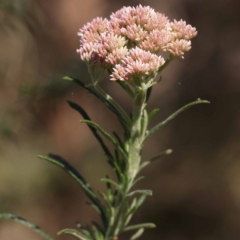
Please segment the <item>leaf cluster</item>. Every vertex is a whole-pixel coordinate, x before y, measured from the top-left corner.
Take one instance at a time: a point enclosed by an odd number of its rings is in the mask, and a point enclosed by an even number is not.
[[[116,175],[116,179],[111,179],[107,176],[100,180],[106,183],[106,192],[95,192],[90,186],[83,176],[66,160],[62,157],[51,153],[47,156],[38,156],[39,158],[47,161],[59,167],[74,179],[80,186],[90,201],[89,204],[97,211],[101,218],[101,225],[93,221],[91,226],[83,226],[77,224],[78,229],[63,229],[57,234],[69,234],[77,239],[84,240],[112,240],[117,237],[120,233],[128,231],[136,231],[129,240],[134,240],[140,237],[146,228],[152,228],[156,226],[151,223],[144,223],[133,225],[129,224],[134,214],[144,202],[147,196],[152,196],[152,190],[141,190],[132,188],[144,177],[134,179],[130,179],[127,173],[129,166],[129,142],[137,141],[140,135],[140,146],[136,145],[141,150],[144,142],[153,134],[186,109],[197,104],[208,103],[208,101],[200,100],[195,101],[186,105],[148,131],[148,125],[152,118],[158,113],[159,109],[155,109],[148,114],[145,108],[151,93],[151,86],[147,91],[146,97],[142,103],[141,98],[126,84],[122,82],[118,82],[129,94],[139,106],[140,118],[140,131],[133,136],[131,130],[136,122],[136,112],[131,115],[127,114],[111,97],[95,86],[85,84],[76,78],[68,77],[64,79],[74,82],[92,94],[98,99],[111,111],[115,114],[122,126],[124,133],[124,140],[115,132],[110,134],[99,125],[91,120],[89,116],[85,110],[75,102],[68,101],[69,106],[79,113],[83,118],[80,122],[86,124],[99,143],[107,159],[107,161],[113,169]],[[40,228],[24,219],[11,214],[0,214],[0,218],[11,219],[19,222],[31,228],[47,240],[54,240]],[[136,171],[137,173],[146,166],[163,156],[173,151],[169,149],[141,163]],[[114,150],[110,150],[105,143],[105,140],[109,141]]]

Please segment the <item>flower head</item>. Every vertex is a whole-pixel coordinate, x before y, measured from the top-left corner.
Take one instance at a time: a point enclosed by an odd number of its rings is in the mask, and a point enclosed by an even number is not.
[[[143,77],[143,78],[150,75],[154,75],[161,66],[165,63],[164,59],[162,57],[152,53],[150,51],[146,51],[137,47],[131,50],[130,50],[128,55],[121,61],[121,63],[115,66],[111,75],[111,80],[119,80],[123,81],[128,80],[132,80],[132,78],[137,76],[141,78]]]
[[[178,56],[182,58],[183,58],[184,52],[186,52],[190,50],[191,48],[191,42],[189,40],[181,39],[177,39],[174,41],[170,42],[167,46],[166,50],[172,54],[174,56]]]
[[[147,38],[139,44],[139,47],[145,50],[148,50],[154,53],[159,53],[159,51],[164,50],[165,50],[167,45],[170,41],[170,36],[169,32],[164,29],[160,30],[159,29],[155,29],[149,33],[148,38]]]
[[[169,24],[169,29],[172,34],[173,37],[179,39],[184,39],[189,40],[196,36],[197,34],[196,28],[192,27],[191,25],[187,25],[185,21],[181,20],[179,21],[173,20],[175,21]]]
[[[94,65],[99,65],[107,69],[111,72],[111,80],[120,80],[125,81],[137,77],[144,79],[149,75],[154,75],[166,61],[160,55],[161,51],[165,51],[174,56],[183,58],[185,53],[191,49],[191,39],[197,35],[196,29],[189,25],[184,20],[170,22],[168,18],[163,14],[156,12],[152,8],[139,5],[136,7],[125,7],[111,14],[109,19],[95,18],[80,29],[78,34],[80,38],[80,47],[78,51],[82,60]]]

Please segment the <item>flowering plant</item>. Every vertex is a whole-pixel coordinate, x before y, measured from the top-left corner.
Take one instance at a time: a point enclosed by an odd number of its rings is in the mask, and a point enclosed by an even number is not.
[[[116,116],[121,124],[124,134],[123,140],[115,133],[111,134],[107,132],[100,126],[91,120],[86,112],[76,103],[68,101],[69,105],[81,114],[83,118],[80,122],[86,123],[100,144],[107,158],[108,162],[116,174],[116,181],[107,177],[100,180],[106,183],[107,193],[100,192],[96,194],[79,172],[65,160],[61,156],[51,155],[47,157],[39,156],[41,158],[59,166],[78,182],[89,199],[93,208],[100,214],[102,223],[98,224],[94,222],[91,227],[78,226],[79,230],[71,229],[64,229],[57,234],[70,234],[79,240],[117,240],[122,232],[129,231],[136,231],[130,239],[134,240],[141,236],[145,229],[155,227],[154,223],[142,223],[135,225],[129,225],[131,218],[144,201],[147,196],[152,195],[151,190],[132,189],[143,177],[136,176],[142,169],[165,154],[171,154],[170,148],[146,161],[141,161],[141,153],[145,141],[154,133],[160,129],[184,110],[194,105],[209,102],[200,99],[190,103],[178,110],[166,119],[150,129],[148,127],[150,120],[159,110],[155,109],[149,113],[146,109],[147,104],[153,86],[160,81],[160,75],[163,69],[175,58],[184,58],[184,53],[191,49],[191,39],[197,35],[196,29],[182,20],[170,22],[165,15],[154,11],[153,8],[140,6],[134,7],[124,7],[111,15],[109,19],[96,18],[81,28],[78,34],[80,38],[80,47],[77,51],[81,59],[87,63],[92,82],[87,84],[73,77],[65,77],[65,79],[76,83],[91,93],[106,105]],[[110,80],[117,82],[129,95],[132,100],[132,113],[128,114],[116,101],[101,88],[100,84],[104,77],[105,72],[109,72]],[[1,214],[0,218],[10,218],[20,222],[32,228],[48,240],[54,239],[38,227],[23,219],[11,214]],[[113,146],[113,151],[109,150],[102,137],[109,141]],[[163,51],[167,57],[162,57]]]

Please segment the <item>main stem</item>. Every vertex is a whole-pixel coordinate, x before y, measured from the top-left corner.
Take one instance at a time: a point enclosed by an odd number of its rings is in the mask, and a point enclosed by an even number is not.
[[[126,205],[128,202],[127,195],[132,187],[136,176],[139,170],[140,163],[141,159],[141,152],[142,146],[146,132],[145,128],[141,125],[144,117],[144,111],[146,104],[146,88],[140,88],[136,93],[133,106],[133,111],[131,131],[131,138],[125,143],[128,147],[128,165],[126,171],[126,175],[128,180],[126,185],[122,185],[122,192],[121,197],[118,193],[118,199],[115,208],[115,213],[113,217],[113,220],[108,229],[105,239],[110,240],[117,239],[116,236],[118,236],[122,229],[121,229],[125,222],[124,222],[126,211]]]
[[[133,122],[131,130],[131,136],[128,142],[129,151],[128,152],[128,165],[127,174],[129,182],[129,190],[132,186],[132,184],[139,170],[139,167],[141,159],[141,150],[145,135],[145,130],[144,130],[142,125],[142,121],[144,121],[144,113],[146,97],[146,89],[142,88],[141,88],[136,95],[134,102],[133,111]]]

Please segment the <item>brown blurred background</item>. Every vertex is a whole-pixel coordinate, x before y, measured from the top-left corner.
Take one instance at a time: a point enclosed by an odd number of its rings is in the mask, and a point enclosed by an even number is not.
[[[67,105],[66,100],[75,101],[85,108],[93,120],[101,124],[109,131],[118,130],[119,126],[114,116],[97,100],[74,84],[62,80],[62,76],[71,75],[87,81],[89,77],[85,66],[79,59],[76,53],[78,46],[77,30],[86,22],[97,16],[106,16],[125,5],[135,6],[139,4],[148,5],[174,19],[183,19],[197,28],[199,34],[193,41],[193,47],[183,60],[176,60],[163,72],[163,82],[155,87],[148,109],[160,107],[161,111],[155,118],[155,123],[165,118],[181,106],[198,98],[211,100],[211,105],[195,106],[177,118],[147,142],[144,157],[153,155],[170,147],[174,150],[173,154],[150,166],[142,172],[146,178],[138,187],[145,189],[152,189],[153,193],[136,215],[132,222],[156,222],[157,228],[146,232],[141,239],[162,240],[240,240],[240,106],[240,4],[238,0],[201,1],[179,0],[158,1],[154,0],[143,1],[77,0],[0,0],[0,212],[11,212],[24,217],[39,225],[54,236],[58,230],[68,227],[75,227],[75,220],[87,224],[97,217],[94,211],[85,204],[86,199],[76,183],[58,168],[37,158],[38,154],[56,153],[67,159],[87,178],[93,188],[104,190],[104,185],[98,180],[108,172],[111,176],[111,171],[98,144],[86,126],[78,122],[82,118]],[[34,233],[22,225],[8,221],[0,221],[0,240],[42,239]],[[131,110],[130,102],[124,97],[117,84],[107,81],[103,83],[105,89],[122,104],[127,111]],[[57,239],[72,239],[68,236],[62,236]],[[120,240],[129,239],[123,236]]]

